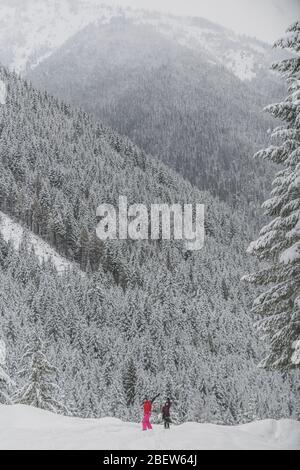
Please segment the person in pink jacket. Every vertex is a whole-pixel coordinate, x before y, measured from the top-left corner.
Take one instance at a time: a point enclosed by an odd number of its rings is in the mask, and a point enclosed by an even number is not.
[[[144,414],[142,424],[142,430],[145,431],[149,429],[150,430],[152,430],[152,426],[150,421],[152,409],[152,405],[155,400],[159,395],[158,393],[152,400],[150,400],[146,397],[144,400],[143,405]]]

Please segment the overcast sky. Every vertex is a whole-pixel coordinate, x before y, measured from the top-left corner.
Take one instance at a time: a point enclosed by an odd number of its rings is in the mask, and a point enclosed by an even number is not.
[[[201,16],[221,24],[239,33],[250,35],[268,42],[273,42],[280,37],[290,24],[300,18],[300,0],[105,0],[100,3],[127,5],[136,8],[142,8],[163,11],[181,15],[186,15]]]

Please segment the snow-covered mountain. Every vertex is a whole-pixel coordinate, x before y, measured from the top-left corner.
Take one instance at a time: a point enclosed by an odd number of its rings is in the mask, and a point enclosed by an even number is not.
[[[135,24],[129,19],[117,18],[109,24],[89,25],[71,38],[48,58],[32,70],[27,70],[27,76],[38,89],[45,90],[69,103],[81,107],[121,134],[127,136],[148,153],[159,158],[201,189],[205,188],[225,200],[244,204],[245,197],[247,207],[254,198],[262,200],[265,174],[265,164],[260,170],[260,164],[249,158],[263,143],[271,121],[260,111],[269,101],[268,94],[278,97],[272,82],[258,78],[251,82],[241,80],[223,66],[209,59],[209,54],[202,49],[192,50],[157,30],[156,26]]]
[[[88,450],[111,449],[118,449],[122,450],[131,449],[221,449],[244,450],[248,449],[273,450],[286,449],[293,450],[300,449],[300,423],[292,420],[267,420],[255,422],[239,426],[221,426],[210,424],[188,423],[178,426],[174,426],[167,432],[159,425],[154,425],[153,431],[143,433],[139,423],[127,423],[115,418],[91,419],[69,418],[26,406],[19,405],[17,406],[0,406],[0,449],[4,450],[21,449],[43,450],[82,449]]]
[[[21,388],[27,384],[18,380],[15,371],[22,369],[22,352],[29,339],[23,332],[35,331],[37,320],[41,319],[40,331],[51,344],[49,353],[51,361],[58,370],[59,384],[57,399],[79,415],[93,417],[114,416],[133,421],[137,420],[145,390],[167,393],[174,397],[174,409],[180,421],[186,419],[231,424],[267,417],[278,418],[296,417],[297,401],[293,387],[278,375],[272,376],[256,369],[256,362],[261,353],[248,310],[250,289],[241,288],[240,281],[242,274],[253,270],[253,263],[245,254],[246,242],[253,230],[240,211],[235,211],[206,192],[201,192],[157,160],[150,157],[126,138],[103,126],[93,117],[33,88],[29,83],[0,67],[0,78],[7,86],[6,104],[0,107],[1,134],[0,145],[0,198],[1,210],[27,227],[70,261],[76,260],[82,269],[90,272],[86,277],[74,272],[59,276],[46,266],[41,269],[28,251],[18,257],[1,242],[0,279],[0,311],[5,313],[1,322],[2,330],[11,332],[7,336],[7,368],[10,376]],[[139,201],[149,207],[152,201],[204,203],[207,208],[206,234],[207,242],[200,255],[187,254],[182,246],[171,243],[123,243],[98,240],[95,235],[96,209],[101,201],[117,201],[120,194],[128,196],[129,204]],[[134,385],[134,396],[126,386],[127,377]]]
[[[181,18],[160,13],[104,5],[98,0],[35,0],[18,0],[12,1],[2,0],[0,7],[0,61],[11,68],[20,73],[25,73],[27,69],[32,69],[48,57],[71,37],[90,23],[94,23],[99,25],[110,23],[114,18],[121,17],[129,19],[136,24],[149,24],[156,27],[162,34],[195,51],[200,51],[206,54],[209,62],[217,64],[222,64],[242,80],[250,80],[256,77],[261,70],[267,70],[272,60],[274,53],[268,45],[255,39],[244,36],[240,36],[227,29],[202,18]]]

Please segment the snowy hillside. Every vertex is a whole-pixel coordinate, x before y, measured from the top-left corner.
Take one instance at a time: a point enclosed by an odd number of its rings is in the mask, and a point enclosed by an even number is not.
[[[136,24],[150,24],[156,27],[160,33],[195,51],[207,54],[207,60],[212,63],[221,63],[242,80],[249,80],[255,78],[260,69],[267,70],[271,62],[272,52],[270,46],[254,39],[238,35],[225,28],[200,18],[181,18],[164,14],[102,5],[96,0],[62,0],[58,2],[47,0],[40,2],[33,0],[27,0],[17,7],[17,2],[4,1],[0,6],[0,61],[18,72],[23,73],[35,67],[61,46],[71,37],[90,23],[106,24],[116,17],[121,17],[129,19]]]
[[[142,23],[149,23],[155,25],[161,33],[173,39],[176,39],[179,44],[195,51],[202,51],[207,53],[209,63],[221,64],[242,80],[250,80],[256,77],[259,70],[264,69],[268,69],[270,60],[269,58],[270,50],[269,46],[253,39],[239,36],[227,29],[221,27],[204,19],[198,18],[183,18],[169,17],[165,15],[160,15],[156,18],[142,17],[138,20]]]
[[[155,425],[153,431],[142,432],[139,423],[126,423],[114,418],[105,418],[97,420],[74,418],[68,418],[25,406],[20,405],[16,406],[0,406],[0,449],[48,449],[52,450],[57,449],[121,449],[151,449],[155,450],[164,449],[245,449],[300,449],[300,422],[288,420],[277,421],[267,420],[234,427],[220,426],[210,424],[188,423],[178,426],[171,427],[170,431],[165,431],[161,425]]]
[[[0,211],[0,232],[6,242],[11,241],[17,250],[25,236],[27,236],[27,242],[29,246],[33,248],[36,255],[40,260],[42,262],[51,260],[54,265],[59,272],[65,271],[69,269],[74,265],[59,255],[50,245],[45,242],[40,238],[34,234],[26,230],[25,233],[23,228],[17,223],[16,223],[9,217]]]

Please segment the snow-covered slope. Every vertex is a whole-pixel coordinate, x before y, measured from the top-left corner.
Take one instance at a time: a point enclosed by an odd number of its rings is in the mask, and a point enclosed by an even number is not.
[[[48,449],[52,450],[57,449],[122,449],[150,449],[154,450],[163,449],[272,449],[300,449],[300,422],[288,420],[277,421],[267,420],[234,427],[220,426],[210,424],[188,423],[178,426],[172,426],[170,431],[165,431],[161,425],[155,425],[153,431],[142,432],[139,423],[126,423],[114,418],[105,418],[97,420],[90,419],[68,418],[40,410],[20,405],[14,406],[2,406],[0,408],[0,449]]]
[[[0,211],[0,232],[5,241],[11,241],[17,250],[25,236],[26,240],[30,247],[33,247],[35,253],[41,262],[51,260],[58,272],[63,272],[73,267],[72,263],[62,257],[48,244],[31,232],[25,229],[15,222],[9,217],[7,215]]]
[[[90,23],[106,24],[115,18],[121,16],[129,19],[137,24],[150,24],[156,27],[163,34],[174,39],[180,44],[199,52],[206,53],[209,61],[215,63],[221,63],[242,80],[250,80],[255,77],[260,70],[267,70],[272,60],[272,52],[270,46],[254,39],[237,35],[231,31],[201,18],[181,18],[158,13],[103,5],[97,0],[46,0],[42,2],[35,0],[19,0],[12,1],[2,0],[0,7],[0,62],[21,73],[25,73],[27,68],[31,69],[35,67],[61,46],[72,36]]]
[[[272,60],[270,54],[271,49],[268,45],[254,39],[248,37],[240,36],[227,29],[201,18],[183,18],[169,17],[165,15],[161,15],[156,18],[140,18],[140,22],[145,22],[153,24],[158,28],[160,32],[173,39],[176,39],[179,44],[195,51],[201,51],[206,53],[209,61],[216,64],[221,64],[232,72],[242,80],[250,80],[256,77],[259,71],[268,69]]]
[[[94,0],[85,1],[79,0],[62,0],[58,2],[54,0],[29,0],[11,1],[3,0],[0,5],[0,60],[4,65],[8,65],[17,72],[21,73],[25,71],[27,67],[34,67],[59,47],[69,38],[88,24],[98,18],[102,21],[108,21],[117,10],[109,7],[104,7]]]

